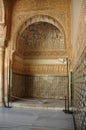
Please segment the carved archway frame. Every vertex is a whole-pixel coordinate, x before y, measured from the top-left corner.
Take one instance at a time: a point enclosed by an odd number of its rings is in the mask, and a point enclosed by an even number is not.
[[[14,53],[16,51],[17,47],[17,41],[18,39],[26,28],[32,24],[38,22],[46,22],[53,25],[58,29],[59,29],[62,34],[63,32],[64,38],[65,43],[64,43],[66,47],[66,38],[64,29],[62,25],[54,18],[50,16],[46,15],[36,15],[34,16],[33,16],[28,19],[21,25],[16,34],[14,37],[16,39],[12,40],[16,42],[13,42],[12,46],[12,50],[14,50]]]

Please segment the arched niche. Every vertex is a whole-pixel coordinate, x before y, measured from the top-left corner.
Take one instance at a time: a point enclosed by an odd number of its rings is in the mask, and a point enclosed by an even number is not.
[[[46,60],[46,56],[48,57],[52,56],[52,53],[59,51],[64,51],[66,47],[65,44],[65,39],[63,31],[52,24],[49,24],[51,23],[40,21],[42,22],[36,22],[31,24],[25,28],[23,32],[19,35],[18,40],[17,38],[16,49],[17,55],[18,55],[22,58],[26,59],[37,58],[45,58]],[[49,52],[50,54],[48,54]],[[46,52],[46,55],[45,54]]]
[[[16,50],[16,48],[17,46],[16,46],[17,44],[16,44],[18,39],[24,31],[25,29],[31,25],[31,24],[38,23],[38,22],[46,22],[46,23],[52,24],[54,26],[61,31],[60,32],[62,32],[64,36],[65,42],[66,43],[66,36],[65,36],[65,32],[63,26],[55,18],[53,18],[51,16],[48,16],[48,15],[36,15],[36,16],[31,17],[24,22],[20,27],[20,29],[18,30],[17,34],[14,36],[15,37],[15,39],[12,46],[12,48],[13,50]],[[16,40],[16,41],[15,40]],[[16,43],[15,42],[16,42]]]
[[[13,51],[14,49],[17,54],[19,49],[21,54],[23,53],[23,57],[27,59],[27,56],[25,55],[30,55],[32,52],[32,56],[31,58],[39,58],[37,57],[33,57],[35,55],[44,55],[44,54],[46,55],[40,58],[55,58],[55,56],[60,55],[58,54],[63,55],[64,55],[66,48],[66,41],[64,29],[59,22],[55,19],[49,16],[45,15],[38,15],[34,16],[30,18],[25,22],[23,23],[18,32],[16,38],[16,43],[13,44]],[[48,44],[43,42],[43,44],[40,43],[42,43],[41,39],[38,45],[37,40],[38,39],[39,41],[39,38],[37,38],[40,37],[44,40],[42,41],[45,41],[47,37],[48,39],[49,37]],[[30,45],[30,41],[31,39],[34,39],[34,41],[36,41],[36,48],[34,44],[32,44],[32,40]],[[37,31],[42,32],[42,34],[39,34],[39,36],[37,36]],[[35,32],[35,35],[31,38],[33,36],[30,36],[34,34]],[[32,28],[33,30],[31,31],[30,29]],[[48,37],[48,35],[50,35],[52,36]],[[51,41],[49,44],[49,40],[51,40]],[[60,40],[59,44],[58,41],[58,40]],[[37,37],[36,39],[33,37]],[[28,50],[25,52],[23,51]],[[42,38],[44,37],[45,37],[44,39]],[[49,38],[51,37],[52,37],[51,39]],[[25,41],[28,40],[28,42]],[[29,49],[29,50],[26,49],[30,48]],[[52,56],[52,57],[49,56],[53,55]],[[32,48],[30,47],[33,46]],[[44,29],[44,33],[43,31]],[[41,36],[43,35],[43,37]],[[57,38],[57,42],[56,40]],[[28,43],[28,47],[27,45]],[[30,56],[28,57],[30,58]]]
[[[12,79],[13,93],[14,96],[18,96],[22,97],[26,96],[29,97],[33,95],[27,95],[26,92],[24,94],[25,88],[25,87],[27,84],[27,93],[29,89],[28,90],[29,81],[26,85],[25,84],[25,78],[28,82],[29,80],[28,78],[30,77],[31,78],[31,82],[35,82],[35,78],[30,76],[31,75],[43,75],[44,73],[44,76],[48,75],[61,74],[65,75],[66,74],[65,67],[66,69],[66,65],[61,65],[55,64],[55,62],[52,64],[50,63],[53,61],[47,62],[46,62],[47,60],[45,59],[51,59],[57,58],[58,55],[62,54],[63,57],[63,53],[66,49],[66,44],[64,28],[62,27],[58,21],[53,18],[49,16],[43,15],[38,15],[30,18],[25,22],[23,23],[18,32],[16,38],[16,42],[17,43],[13,44],[14,48],[14,57],[12,60],[13,65],[12,66],[11,74]],[[55,41],[56,39],[58,40],[59,36],[63,42],[64,43]],[[46,77],[44,77],[43,82],[46,82]],[[21,81],[19,86],[16,81]],[[42,61],[42,65],[40,59],[41,59],[45,61]],[[63,44],[62,46],[58,45],[62,43]],[[51,77],[52,80],[54,78],[52,77]],[[50,77],[49,80],[48,84],[50,81]],[[32,62],[30,60],[31,58]],[[54,60],[56,61],[58,59]],[[18,88],[19,90],[16,89]],[[43,90],[42,88],[41,90]]]

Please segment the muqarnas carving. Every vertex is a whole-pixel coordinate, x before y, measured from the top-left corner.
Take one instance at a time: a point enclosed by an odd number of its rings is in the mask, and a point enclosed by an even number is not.
[[[53,25],[46,22],[38,22],[33,24],[32,24],[25,29],[19,38],[17,42],[17,52],[22,54],[23,56],[27,56],[33,53],[31,52],[33,52],[35,56],[35,51],[37,55],[37,52],[55,51],[61,50],[65,50],[65,43],[64,36],[63,32],[62,32],[57,28]]]

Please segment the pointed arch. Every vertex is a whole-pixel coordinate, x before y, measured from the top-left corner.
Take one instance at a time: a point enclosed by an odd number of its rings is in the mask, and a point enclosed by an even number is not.
[[[52,16],[44,15],[36,15],[32,17],[28,19],[26,19],[28,20],[21,25],[23,26],[20,26],[20,28],[17,33],[16,38],[16,44],[17,42],[17,41],[20,36],[27,27],[32,24],[38,22],[45,22],[49,23],[53,25],[63,33],[65,40],[66,40],[65,33],[63,26],[54,18],[50,17]],[[13,47],[13,49],[16,50],[16,45],[14,42]],[[65,41],[65,42],[66,42],[66,41]]]

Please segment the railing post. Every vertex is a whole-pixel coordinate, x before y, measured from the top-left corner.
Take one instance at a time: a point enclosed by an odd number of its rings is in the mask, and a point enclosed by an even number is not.
[[[68,78],[67,83],[67,89],[68,101],[68,108],[67,109],[69,113],[69,69],[68,62],[68,58],[66,58],[67,66],[67,74]]]

